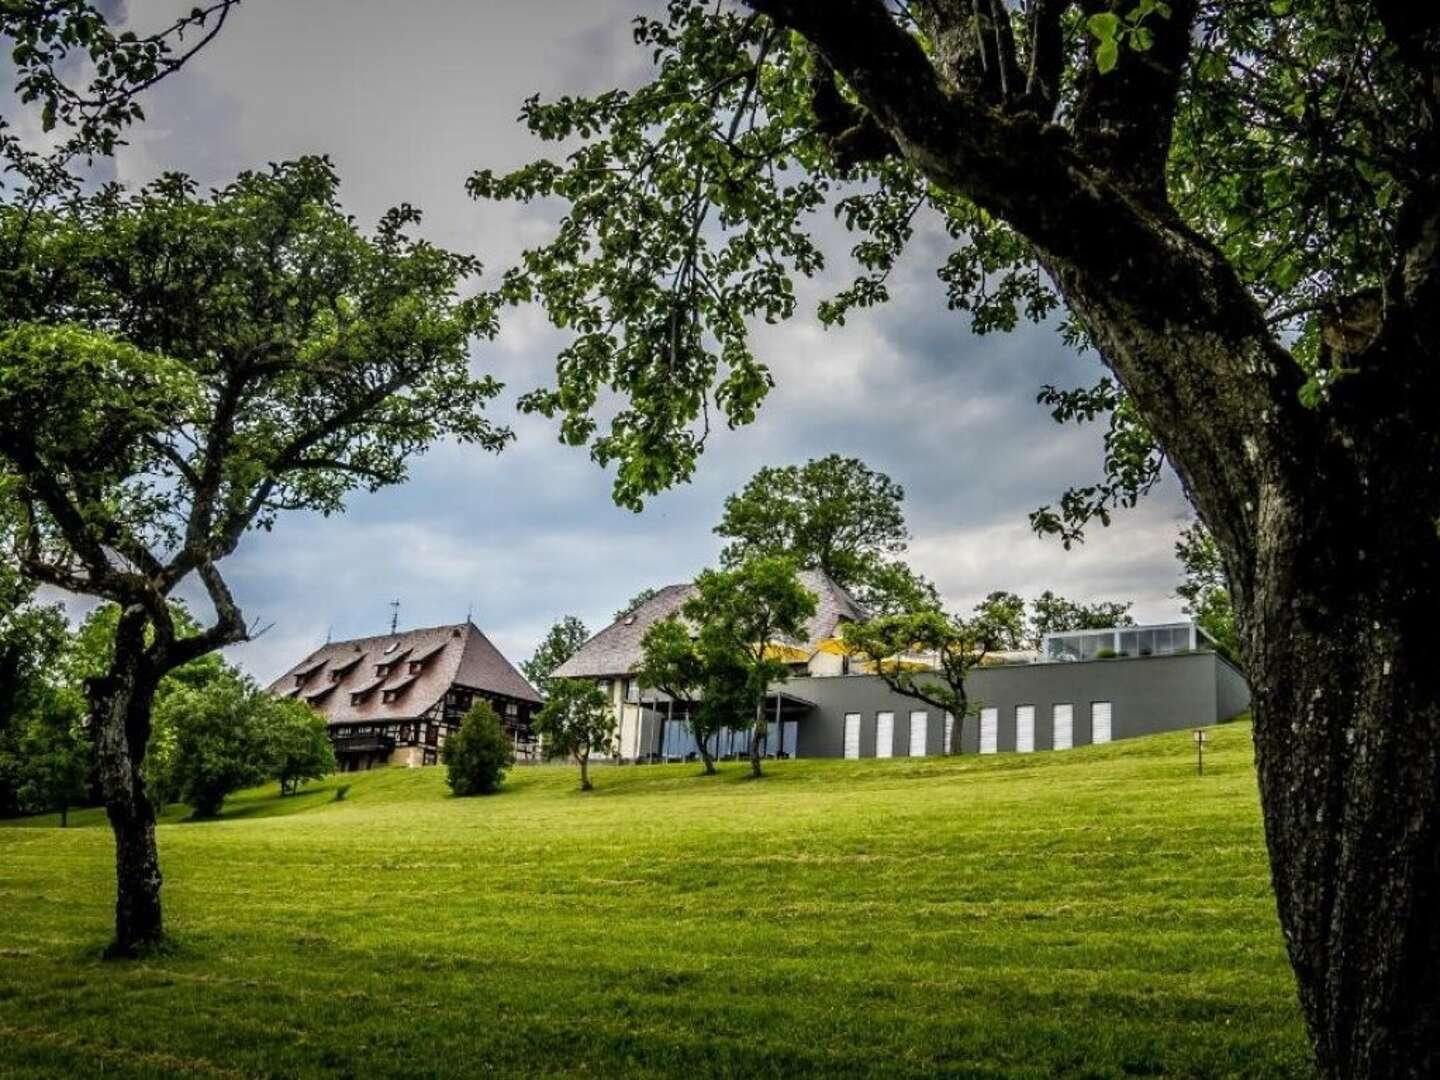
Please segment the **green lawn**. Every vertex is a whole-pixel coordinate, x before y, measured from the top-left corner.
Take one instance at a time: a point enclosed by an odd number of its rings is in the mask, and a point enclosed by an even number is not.
[[[1053,1076],[1305,1076],[1307,1054],[1267,878],[1247,724],[1217,727],[1201,778],[1188,732],[1057,754],[955,759],[782,763],[756,784],[738,763],[707,779],[688,766],[597,768],[595,793],[579,794],[572,767],[520,768],[498,797],[450,799],[438,768],[335,778],[283,801],[270,788],[233,799],[224,820],[188,824],[169,814],[159,831],[174,952],[136,964],[100,962],[112,900],[109,832],[92,812],[64,832],[48,821],[0,824],[0,1076],[16,1076],[642,1074]]]

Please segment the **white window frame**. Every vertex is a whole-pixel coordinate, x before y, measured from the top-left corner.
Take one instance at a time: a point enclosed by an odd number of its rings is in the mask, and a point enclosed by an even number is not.
[[[911,757],[927,757],[928,729],[928,711],[920,710],[914,710],[909,713],[909,729],[908,752]],[[917,733],[918,737],[918,754],[917,751]]]
[[[895,715],[893,711],[879,711],[876,715],[875,750],[875,758],[892,758],[894,754],[894,727]],[[882,717],[886,721],[883,727],[885,737],[882,741]]]
[[[980,710],[979,725],[979,754],[994,754],[998,752],[998,729],[999,711],[997,707],[984,707]]]
[[[861,736],[863,728],[862,713],[845,713],[844,718],[844,727],[842,731],[842,757],[848,760],[858,760],[861,755]],[[850,751],[852,744],[849,735],[852,722],[854,726],[853,755]]]
[[[1016,751],[1022,753],[1032,753],[1035,749],[1035,726],[1036,706],[1032,704],[1022,704],[1015,707],[1016,732]]]
[[[1052,704],[1052,749],[1057,750],[1068,750],[1074,748],[1074,704],[1061,702]],[[1063,710],[1067,716],[1067,721],[1065,729],[1065,737],[1063,745],[1060,736],[1061,729],[1060,720]]]
[[[1113,741],[1113,701],[1095,701],[1090,704],[1091,712],[1091,742],[1095,745],[1102,745]],[[1096,723],[1097,709],[1103,707],[1105,715],[1105,735],[1103,739],[1098,737]]]

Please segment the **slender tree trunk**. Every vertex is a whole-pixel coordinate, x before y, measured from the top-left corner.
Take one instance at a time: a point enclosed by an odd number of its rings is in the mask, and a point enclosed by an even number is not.
[[[588,753],[578,756],[581,775],[581,791],[588,791],[592,790],[593,786],[589,778],[588,771]]]
[[[696,740],[704,766],[705,775],[716,775],[716,770],[714,760],[714,755],[710,752],[708,744],[708,736],[698,736]]]
[[[144,620],[137,631],[134,619],[122,614],[121,631],[117,634],[116,657],[108,674],[96,683],[92,695],[92,724],[95,731],[99,779],[115,841],[117,886],[115,936],[109,951],[113,956],[130,957],[163,939],[160,868],[155,836],[153,807],[144,788],[143,761],[149,734],[156,679],[147,670],[138,645]]]
[[[60,827],[63,829],[68,827],[68,801],[62,801],[60,808]]]
[[[766,722],[764,712],[764,698],[763,693],[756,704],[749,754],[752,778],[760,778],[762,774],[762,766],[761,747],[766,731]]]

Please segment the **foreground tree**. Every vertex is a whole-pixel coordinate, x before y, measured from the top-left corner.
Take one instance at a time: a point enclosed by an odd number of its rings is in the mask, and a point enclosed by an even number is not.
[[[540,736],[546,755],[552,758],[572,756],[580,767],[581,791],[590,791],[593,787],[588,771],[589,758],[596,753],[604,755],[612,753],[615,734],[615,719],[605,694],[593,681],[585,679],[556,679],[552,683],[550,696],[534,718],[533,725]]]
[[[551,682],[551,673],[574,654],[590,636],[583,622],[576,616],[566,615],[554,624],[538,646],[530,659],[521,662],[520,666],[530,684],[543,696],[548,693]]]
[[[466,796],[490,794],[498,790],[515,759],[513,743],[490,703],[482,699],[475,702],[462,720],[459,730],[447,739],[441,755],[447,770],[447,784],[456,796]]]
[[[745,706],[732,711],[724,726],[750,729],[750,757],[752,777],[762,776],[761,757],[768,726],[763,704],[768,688],[789,678],[790,669],[780,652],[786,641],[805,640],[806,622],[816,614],[816,597],[799,582],[794,561],[780,555],[760,555],[749,558],[732,570],[704,570],[695,581],[695,594],[681,607],[684,618],[697,628],[696,641],[705,671],[704,700],[715,699],[705,719],[712,723],[720,719],[713,713],[721,702]]]
[[[23,524],[12,555],[33,580],[114,601],[119,610],[110,665],[89,686],[101,784],[117,847],[116,952],[130,954],[162,937],[159,866],[143,770],[156,691],[165,675],[249,632],[219,567],[249,528],[269,528],[284,509],[338,512],[347,493],[403,481],[408,460],[442,435],[497,449],[508,435],[484,420],[481,409],[498,387],[468,374],[468,342],[493,327],[484,304],[457,300],[457,290],[477,264],[407,236],[418,215],[408,207],[386,214],[373,238],[359,232],[337,203],[337,179],[326,160],[307,159],[244,176],[205,198],[183,177],[167,177],[134,196],[115,189],[26,212],[0,209],[0,311],[0,465]],[[198,577],[215,611],[215,622],[193,634],[178,626],[167,598],[191,575]]]
[[[576,337],[562,354],[557,384],[526,399],[530,408],[563,418],[562,435],[616,466],[617,496],[627,505],[692,473],[711,415],[735,424],[751,421],[772,380],[746,343],[750,320],[787,318],[796,306],[792,275],[815,273],[823,256],[805,230],[808,213],[835,196],[842,222],[857,231],[861,277],[820,311],[830,321],[886,298],[886,278],[921,215],[940,219],[955,244],[940,273],[978,330],[1005,329],[1064,305],[1069,335],[1094,347],[1110,374],[1093,388],[1045,392],[1061,419],[1111,418],[1104,479],[1036,515],[1035,524],[1069,540],[1145,491],[1171,462],[1225,561],[1254,700],[1257,762],[1278,911],[1319,1067],[1329,1077],[1440,1074],[1440,827],[1440,620],[1440,412],[1435,409],[1440,312],[1440,5],[1400,0],[1344,5],[1312,0],[1036,0],[1020,9],[992,0],[747,0],[745,8],[673,0],[667,18],[639,20],[635,37],[657,62],[655,81],[636,90],[525,106],[536,134],[579,144],[565,163],[538,162],[506,177],[477,173],[471,188],[480,197],[559,197],[568,205],[555,242],[530,252],[505,285],[511,300],[538,299]],[[625,399],[602,430],[591,414],[603,387]]]

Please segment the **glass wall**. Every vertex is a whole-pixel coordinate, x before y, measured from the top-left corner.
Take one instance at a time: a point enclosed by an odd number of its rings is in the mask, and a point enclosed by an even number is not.
[[[1192,628],[1190,624],[1081,631],[1050,635],[1045,642],[1045,659],[1050,660],[1070,661],[1099,659],[1118,656],[1125,657],[1175,654],[1190,651]]]

